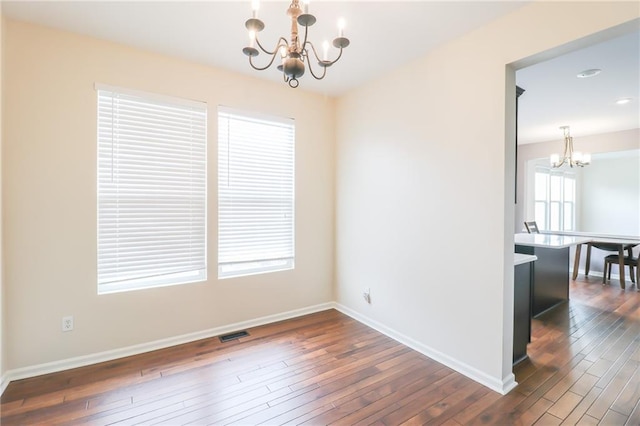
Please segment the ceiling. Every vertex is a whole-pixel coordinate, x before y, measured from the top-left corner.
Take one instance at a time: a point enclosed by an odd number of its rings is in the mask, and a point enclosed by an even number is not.
[[[569,124],[572,137],[577,137],[640,128],[640,30],[584,48],[580,49],[517,71],[516,76],[517,85],[526,91],[520,96],[518,106],[518,143],[529,143],[562,139],[563,132],[558,127]],[[578,78],[576,74],[589,69],[602,69],[601,74],[588,78]],[[616,99],[631,98],[631,102],[623,105],[616,104]]]
[[[259,72],[251,69],[241,49],[249,43],[244,21],[251,15],[251,1],[34,1],[1,1],[4,16],[99,38],[230,70],[250,76],[282,82],[281,73],[274,69]],[[340,61],[330,68],[324,81],[316,81],[307,74],[301,79],[299,88],[286,90],[308,90],[331,96],[338,96],[357,86],[379,77],[389,70],[424,55],[430,50],[515,10],[528,2],[509,0],[493,1],[329,1],[311,0],[310,11],[319,21],[310,28],[310,39],[319,47],[325,39],[330,40],[337,35],[337,19],[342,16],[346,21],[345,36],[352,40]],[[638,121],[639,37],[636,33],[617,40],[569,54],[517,71],[517,83],[526,90],[519,103],[519,142],[525,143],[561,139],[559,125],[570,124],[574,136],[640,127]],[[285,13],[290,1],[261,1],[259,16],[267,26],[259,36],[266,48],[274,45],[278,37],[286,36],[290,26]],[[587,68],[600,68],[604,71],[596,78],[579,80],[574,75]],[[632,97],[634,101],[622,107],[612,102],[619,97]]]

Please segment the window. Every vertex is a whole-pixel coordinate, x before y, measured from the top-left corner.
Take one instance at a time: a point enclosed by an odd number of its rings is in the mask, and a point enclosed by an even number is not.
[[[106,293],[206,280],[206,104],[97,85],[98,101],[98,293]]]
[[[535,219],[541,229],[551,231],[573,231],[576,227],[575,222],[576,180],[575,176],[572,172],[560,170],[550,170],[549,168],[537,166],[535,172],[534,205]]]
[[[218,277],[223,278],[294,268],[294,121],[290,119],[267,118],[220,108],[218,115],[219,130],[218,167]]]

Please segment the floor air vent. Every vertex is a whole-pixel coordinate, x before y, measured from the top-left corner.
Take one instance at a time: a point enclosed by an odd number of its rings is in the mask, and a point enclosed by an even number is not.
[[[249,333],[246,331],[239,331],[237,332],[236,332],[220,336],[219,337],[220,341],[223,343],[238,339],[244,337],[249,336]]]

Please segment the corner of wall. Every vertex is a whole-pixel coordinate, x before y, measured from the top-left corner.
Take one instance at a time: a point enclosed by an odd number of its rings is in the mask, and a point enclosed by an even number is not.
[[[4,271],[3,252],[2,248],[3,244],[2,223],[2,169],[2,121],[3,87],[2,83],[3,79],[3,67],[4,63],[3,59],[4,51],[3,47],[4,41],[4,19],[0,5],[0,396],[4,391],[7,384],[5,378],[5,342],[6,333],[4,331],[6,325],[4,304],[5,302],[4,291]]]

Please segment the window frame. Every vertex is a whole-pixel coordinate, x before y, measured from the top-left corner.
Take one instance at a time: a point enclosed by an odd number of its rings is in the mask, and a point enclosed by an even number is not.
[[[534,170],[534,188],[533,195],[534,217],[541,230],[559,232],[568,232],[575,231],[576,227],[577,180],[577,174],[572,171],[561,169],[553,169],[549,166],[544,166],[537,164]],[[546,176],[545,198],[538,197],[543,192],[538,190],[538,174],[542,174]],[[552,199],[552,187],[554,178],[559,179],[559,185],[558,189],[559,194],[558,199]],[[567,200],[565,188],[569,179],[573,182],[573,191],[572,200]],[[566,209],[567,205],[571,205],[571,225],[566,225]],[[544,217],[539,217],[537,206],[544,205]],[[557,219],[559,229],[552,229],[552,222],[554,222],[554,218]],[[557,211],[554,215],[554,207]]]

